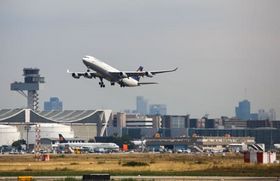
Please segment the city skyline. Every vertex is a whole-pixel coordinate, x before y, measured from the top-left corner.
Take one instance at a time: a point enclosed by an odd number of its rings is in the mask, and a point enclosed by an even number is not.
[[[280,2],[275,0],[264,1],[260,0],[250,1],[235,0],[225,1],[220,0],[206,1],[197,1],[193,0],[185,1],[140,1],[134,2],[122,0],[117,2],[113,1],[100,2],[86,1],[81,2],[57,1],[40,2],[34,1],[1,1],[0,6],[0,64],[2,69],[0,73],[1,95],[0,109],[26,107],[26,99],[15,92],[9,90],[10,84],[22,78],[22,69],[30,67],[39,69],[46,82],[40,89],[39,94],[41,111],[43,107],[43,101],[54,95],[63,100],[65,109],[110,109],[118,111],[135,106],[135,97],[140,94],[152,102],[167,104],[169,113],[181,115],[189,114],[196,118],[208,113],[210,117],[235,116],[234,108],[239,101],[245,99],[250,100],[252,112],[256,112],[260,109],[267,109],[274,108],[278,119],[280,111],[280,86],[278,82],[280,62],[280,29],[279,12]],[[135,70],[141,65],[146,69],[152,70],[179,67],[178,71],[171,74],[153,78],[159,85],[144,86],[130,89],[109,86],[104,89],[99,88],[97,81],[91,80],[75,80],[65,72],[68,68],[74,71],[86,69],[83,65],[81,59],[85,55],[92,55],[122,70]]]

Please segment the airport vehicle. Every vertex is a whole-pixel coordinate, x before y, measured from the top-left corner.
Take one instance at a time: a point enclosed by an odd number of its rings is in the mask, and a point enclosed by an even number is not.
[[[119,146],[117,144],[113,143],[86,143],[76,142],[78,143],[73,142],[69,142],[62,136],[64,135],[59,134],[59,144],[54,146],[56,147],[63,150],[66,148],[68,151],[73,152],[71,151],[77,148],[87,149],[92,150],[104,150],[104,152],[118,152],[119,150]]]
[[[99,60],[94,57],[90,56],[86,56],[81,59],[87,68],[87,72],[70,72],[68,69],[67,72],[71,74],[73,78],[78,79],[82,77],[90,79],[95,78],[99,78],[100,80],[99,84],[101,88],[105,87],[103,80],[104,79],[110,82],[112,86],[116,83],[117,83],[122,87],[134,87],[143,85],[154,84],[158,84],[155,82],[140,82],[140,77],[148,77],[152,78],[154,75],[164,73],[176,71],[178,68],[173,69],[171,70],[149,71],[144,71],[142,66],[141,66],[136,70],[138,71],[120,71],[104,62]]]

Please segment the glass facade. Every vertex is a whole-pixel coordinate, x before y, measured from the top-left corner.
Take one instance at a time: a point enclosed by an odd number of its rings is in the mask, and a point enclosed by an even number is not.
[[[261,143],[265,144],[267,150],[268,149],[272,149],[274,144],[280,143],[280,129],[270,128],[260,128],[254,129],[250,128],[246,129],[228,129],[194,128],[185,129],[173,128],[174,129],[166,128],[154,129],[152,128],[123,128],[122,131],[122,135],[127,135],[131,138],[139,139],[144,137],[149,138],[153,138],[156,133],[159,133],[161,138],[187,137],[191,137],[192,135],[203,136],[211,136],[215,137],[219,136],[224,137],[224,136],[229,135],[233,137],[254,137],[256,142],[257,143]]]
[[[238,108],[237,106],[235,110],[236,114],[236,117],[242,120],[250,120],[251,115],[250,110],[250,102],[248,100],[244,100],[244,101],[239,102]]]
[[[137,113],[141,114],[142,115],[146,115],[147,113],[147,108],[148,104],[147,100],[145,100],[143,96],[137,96],[136,101],[136,109]]]
[[[44,102],[44,111],[62,111],[63,109],[63,103],[59,100],[60,99],[56,97],[52,97],[51,96],[50,101],[48,101]]]
[[[180,117],[182,116],[178,117],[180,116],[176,117],[171,117],[171,128],[185,128],[185,117]]]
[[[167,109],[166,105],[162,104],[154,104],[150,105],[150,107],[149,114],[152,115],[166,115],[167,113]]]

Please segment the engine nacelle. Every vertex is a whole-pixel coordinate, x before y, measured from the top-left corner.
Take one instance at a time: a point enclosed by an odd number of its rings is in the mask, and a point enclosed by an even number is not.
[[[152,76],[153,78],[153,74],[150,72],[145,72],[145,74],[146,76],[151,78]]]
[[[72,73],[72,77],[76,79],[79,79],[81,77],[77,74],[79,73]]]
[[[84,75],[85,78],[89,78],[90,79],[94,77],[90,74],[92,73],[86,72]]]
[[[128,78],[127,74],[123,72],[120,72],[120,77],[123,78]]]

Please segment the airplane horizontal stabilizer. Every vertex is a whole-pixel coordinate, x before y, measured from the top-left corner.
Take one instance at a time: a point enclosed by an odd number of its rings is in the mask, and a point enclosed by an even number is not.
[[[156,82],[139,82],[138,85],[146,85],[155,84],[159,84]]]

